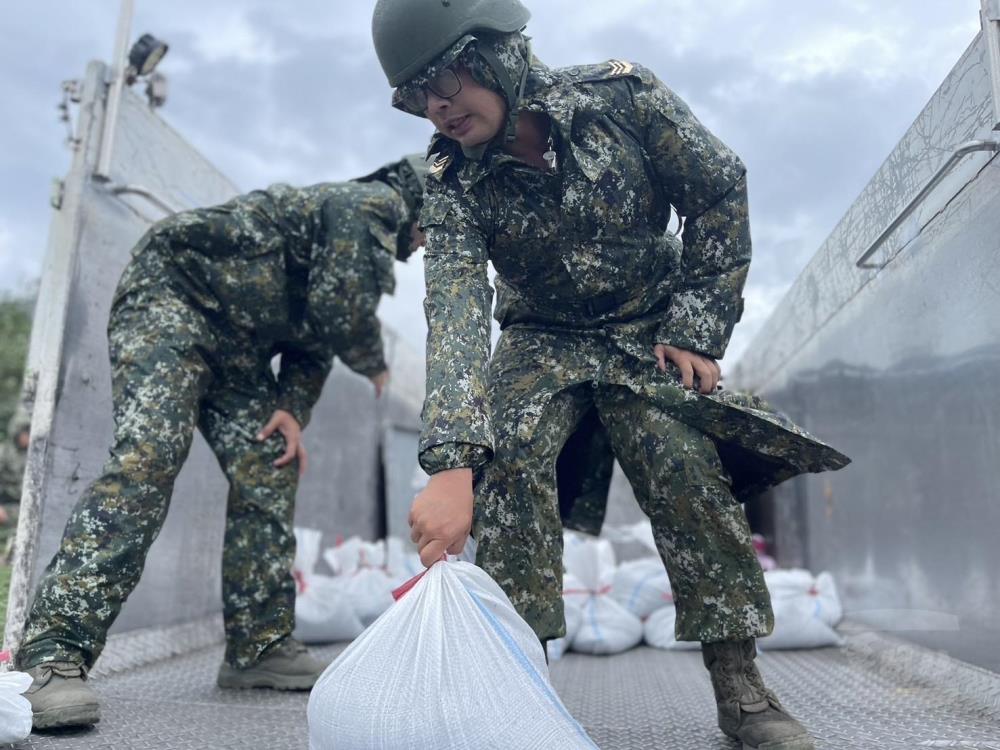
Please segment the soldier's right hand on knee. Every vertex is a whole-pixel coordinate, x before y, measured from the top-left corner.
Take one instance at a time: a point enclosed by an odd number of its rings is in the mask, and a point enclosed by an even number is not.
[[[411,540],[417,545],[422,563],[429,568],[446,553],[457,554],[462,552],[472,527],[473,505],[472,470],[467,468],[460,468],[443,471],[432,475],[426,487],[415,498],[410,511]]]
[[[301,425],[291,413],[280,409],[275,411],[268,422],[257,435],[257,441],[264,441],[276,432],[280,433],[285,441],[285,450],[282,456],[273,462],[274,468],[283,468],[294,461],[298,461],[298,473],[300,478],[307,468],[307,452],[302,437]]]

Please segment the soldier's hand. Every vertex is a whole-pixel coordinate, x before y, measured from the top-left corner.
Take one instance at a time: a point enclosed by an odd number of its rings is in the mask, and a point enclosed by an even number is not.
[[[460,468],[440,472],[431,476],[426,488],[415,497],[409,516],[411,539],[418,547],[421,561],[426,567],[430,567],[446,553],[461,554],[472,527],[473,505],[472,469]]]
[[[301,478],[307,467],[307,452],[302,437],[301,425],[291,413],[280,409],[275,411],[268,422],[258,434],[257,439],[263,442],[276,432],[280,433],[285,441],[285,453],[273,462],[273,466],[281,468],[298,459],[298,474]]]
[[[660,371],[666,372],[667,368],[666,361],[670,360],[679,368],[682,379],[682,383],[685,388],[693,389],[695,375],[699,381],[699,391],[703,394],[709,394],[715,391],[716,387],[721,379],[721,368],[713,358],[666,344],[658,344],[653,347]]]
[[[369,378],[375,389],[376,398],[381,397],[383,391],[388,384],[390,377],[388,369],[371,376]]]

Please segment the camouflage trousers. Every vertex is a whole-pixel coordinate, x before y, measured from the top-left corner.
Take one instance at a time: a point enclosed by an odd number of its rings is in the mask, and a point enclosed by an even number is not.
[[[594,381],[567,386],[553,395],[542,411],[531,418],[532,430],[522,430],[502,387],[492,389],[495,454],[477,486],[474,534],[478,542],[477,561],[505,590],[515,607],[543,641],[565,635],[562,589],[562,530],[556,484],[556,461],[563,446],[585,418],[595,410],[643,511],[651,520],[657,547],[669,573],[677,609],[676,630],[677,640],[710,641],[734,640],[769,634],[773,626],[772,610],[743,509],[731,492],[730,481],[711,438],[666,415],[660,408],[623,385]],[[517,374],[519,390],[531,390],[523,370]]]
[[[294,627],[295,585],[291,573],[295,547],[293,521],[297,467],[274,468],[271,463],[283,453],[283,439],[276,434],[263,443],[254,438],[276,408],[276,385],[269,366],[269,356],[208,318],[177,295],[157,285],[130,292],[114,304],[109,325],[115,429],[111,454],[100,476],[83,495],[70,516],[59,549],[44,574],[31,608],[17,662],[21,670],[45,661],[68,661],[93,665],[105,645],[107,632],[139,580],[148,550],[163,526],[175,480],[189,452],[195,428],[199,428],[216,456],[229,484],[222,567],[223,604],[228,662],[240,668],[254,664],[267,647],[289,635]]]

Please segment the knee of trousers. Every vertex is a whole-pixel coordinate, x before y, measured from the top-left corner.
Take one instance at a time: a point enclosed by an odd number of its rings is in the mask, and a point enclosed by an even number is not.
[[[107,467],[106,476],[110,474],[118,475],[130,483],[139,484],[153,484],[159,486],[171,484],[179,473],[187,456],[187,445],[176,445],[166,441],[148,440],[114,448],[112,458]],[[156,428],[150,427],[151,432]]]

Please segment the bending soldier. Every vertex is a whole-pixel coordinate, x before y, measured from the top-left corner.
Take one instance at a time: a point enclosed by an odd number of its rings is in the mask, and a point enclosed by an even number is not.
[[[32,605],[16,663],[36,680],[29,692],[37,728],[92,724],[99,720],[98,702],[84,679],[105,645],[107,632],[140,577],[147,551],[163,524],[175,479],[187,455],[196,426],[203,434],[230,483],[223,554],[223,607],[227,651],[218,675],[219,686],[309,690],[323,668],[293,639],[295,586],[291,573],[294,554],[293,515],[297,478],[307,464],[301,436],[336,356],[382,391],[388,376],[376,308],[381,294],[394,291],[393,262],[414,250],[411,235],[421,200],[422,159],[407,158],[358,181],[297,189],[280,185],[244,195],[221,206],[181,213],[154,225],[137,245],[115,293],[109,323],[115,430],[110,460],[71,514],[59,549],[45,572]],[[280,372],[273,374],[272,359],[280,354]]]
[[[430,119],[437,129],[421,222],[427,234],[425,266],[428,337],[427,384],[420,462],[432,477],[411,508],[412,534],[425,565],[461,549],[471,528],[478,544],[477,562],[498,582],[543,642],[563,636],[561,516],[555,476],[560,452],[580,428],[593,431],[572,443],[580,456],[606,438],[650,520],[675,591],[678,639],[700,641],[716,694],[721,729],[751,748],[793,749],[813,747],[805,730],[766,688],[754,664],[755,638],[771,632],[773,612],[736,491],[765,485],[802,471],[840,468],[846,459],[763,409],[764,405],[715,394],[722,356],[742,307],[741,293],[750,259],[745,171],[740,159],[701,125],[682,101],[641,65],[619,61],[554,71],[533,58],[522,30],[530,14],[518,0],[442,3],[437,0],[378,0],[373,17],[374,44],[399,109]],[[496,310],[502,333],[488,366],[490,295],[486,262],[495,264]],[[684,220],[683,244],[667,232],[672,206]],[[721,451],[734,460],[733,469],[722,463]]]

